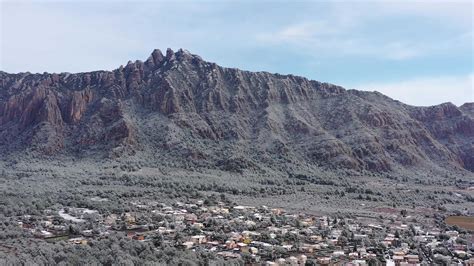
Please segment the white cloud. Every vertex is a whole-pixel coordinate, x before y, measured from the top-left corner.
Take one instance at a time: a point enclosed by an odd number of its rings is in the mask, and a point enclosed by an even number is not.
[[[320,21],[305,22],[294,24],[289,25],[277,31],[270,34],[261,34],[256,37],[261,41],[278,43],[279,42],[294,42],[292,43],[301,42],[312,42],[316,41],[315,38],[322,37],[320,38],[339,34],[342,30],[342,25],[336,26],[328,24],[327,21],[319,20]]]
[[[431,18],[438,20],[442,20],[463,27],[472,25],[473,8],[474,2],[471,0],[389,0],[333,0],[331,2],[338,8],[338,12],[343,12],[345,16],[372,17],[383,17],[393,15],[408,15]]]
[[[375,40],[371,38],[364,38],[351,36],[350,32],[354,30],[354,25],[350,26],[342,24],[337,24],[336,22],[330,23],[326,21],[320,21],[316,22],[305,22],[289,25],[278,30],[276,32],[261,34],[257,36],[257,40],[263,43],[274,45],[284,44],[294,46],[309,54],[315,54],[319,55],[322,53],[340,56],[352,55],[359,56],[371,56],[376,58],[380,58],[394,60],[401,60],[408,59],[423,55],[427,51],[432,50],[427,47],[419,47],[414,43],[410,41],[387,41]]]
[[[472,24],[473,6],[473,0],[456,0],[452,1],[448,0],[419,0],[415,1],[411,0],[399,0],[397,1],[387,0],[376,2],[374,6],[378,10],[379,14],[382,13],[385,15],[394,14],[407,14],[432,18],[439,20],[445,20],[460,26],[468,26]]]
[[[300,50],[304,53],[318,55],[325,54],[333,56],[363,56],[375,59],[403,60],[426,56],[437,53],[448,53],[454,49],[463,48],[472,44],[472,1],[449,2],[440,0],[426,1],[388,1],[383,0],[371,2],[354,0],[350,2],[336,0],[332,2],[331,8],[317,17],[303,19],[299,22],[293,22],[272,31],[260,33],[256,36],[256,40],[266,45],[286,45]],[[397,32],[391,33],[392,29]],[[413,23],[409,22],[413,19]]]
[[[430,77],[423,77],[397,82],[388,82],[361,84],[354,86],[348,86],[348,88],[352,88],[360,90],[378,91],[390,97],[405,103],[413,105],[427,106],[439,104],[445,102],[451,102],[459,106],[466,102],[474,102],[474,74],[472,73],[467,75]]]

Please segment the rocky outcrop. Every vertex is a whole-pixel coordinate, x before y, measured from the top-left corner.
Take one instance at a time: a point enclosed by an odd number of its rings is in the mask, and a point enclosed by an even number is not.
[[[472,117],[474,117],[474,103],[466,103],[461,106],[460,105],[460,109],[463,110],[461,111],[468,115]]]
[[[97,71],[88,73],[34,74],[26,73],[14,74],[0,73],[0,146],[8,153],[29,150],[50,155],[129,156],[138,153],[148,158],[154,158],[161,163],[202,165],[230,171],[242,172],[246,169],[268,167],[283,171],[288,169],[339,168],[361,171],[385,172],[403,169],[450,169],[474,171],[473,144],[474,135],[473,104],[468,103],[460,107],[448,103],[430,107],[416,107],[405,105],[376,92],[365,92],[352,90],[295,76],[246,71],[220,67],[184,50],[174,52],[169,48],[164,55],[155,49],[145,62],[135,61],[112,71]]]
[[[89,104],[92,100],[92,91],[88,88],[82,91],[75,91],[73,92],[69,103],[66,107],[65,114],[67,115],[66,117],[66,121],[70,123],[76,123],[80,121],[86,110],[87,104]]]

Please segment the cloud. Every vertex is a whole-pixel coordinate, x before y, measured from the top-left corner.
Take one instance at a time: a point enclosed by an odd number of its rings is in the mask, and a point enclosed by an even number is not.
[[[289,25],[271,33],[259,34],[256,39],[263,43],[274,45],[292,45],[309,54],[329,54],[337,56],[366,56],[394,60],[404,60],[420,56],[430,49],[418,47],[415,43],[401,40],[380,42],[370,38],[366,38],[351,36],[349,32],[354,29],[341,25],[330,24],[325,21],[317,22],[305,22]]]
[[[336,27],[333,25],[328,25],[327,21],[319,20],[321,21],[309,22],[304,22],[290,25],[286,26],[279,30],[270,34],[261,34],[257,36],[261,41],[276,42],[314,42],[315,38],[331,36],[339,34],[342,31],[341,26]]]
[[[415,1],[411,0],[400,0],[396,1],[388,0],[383,0],[375,3],[374,7],[378,10],[378,14],[391,15],[401,15],[399,14],[419,16],[441,20],[448,21],[453,24],[464,27],[472,25],[473,5],[473,0],[457,0],[453,1],[443,0],[419,0]]]
[[[471,47],[472,39],[472,5],[470,1],[461,1],[450,3],[435,0],[431,3],[420,1],[388,1],[370,2],[354,0],[352,3],[333,1],[329,9],[315,18],[303,18],[298,22],[292,22],[270,31],[258,33],[255,40],[265,45],[280,46],[289,46],[309,55],[329,55],[333,57],[350,56],[364,57],[374,59],[398,61],[417,58],[439,53],[448,53],[454,49]]]
[[[474,73],[463,75],[431,77],[424,77],[412,79],[404,81],[361,84],[353,86],[348,86],[348,88],[352,88],[360,90],[377,91],[402,102],[413,105],[418,105],[427,106],[439,104],[445,102],[451,102],[459,106],[466,102],[474,102]]]

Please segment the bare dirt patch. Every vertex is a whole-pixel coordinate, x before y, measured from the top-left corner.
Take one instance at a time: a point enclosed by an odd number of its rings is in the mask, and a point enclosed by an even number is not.
[[[447,218],[446,217],[445,223],[451,225],[456,225],[463,228],[470,230],[474,230],[474,217],[464,216],[451,216]]]

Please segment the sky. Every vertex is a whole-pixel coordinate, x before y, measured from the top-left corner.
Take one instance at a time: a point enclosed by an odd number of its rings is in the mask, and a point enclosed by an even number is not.
[[[164,51],[169,47],[174,50],[184,48],[208,61],[227,67],[234,67],[246,70],[299,75],[311,79],[340,85],[346,88],[381,92],[393,98],[412,105],[426,106],[449,102],[460,105],[466,102],[474,102],[473,1],[439,0],[416,1],[412,0],[372,1],[347,0],[309,1],[254,0],[138,1],[77,1],[73,0],[49,1],[0,0],[0,70],[12,73],[21,72],[83,72],[97,70],[112,70],[132,60],[146,60],[154,48]]]

